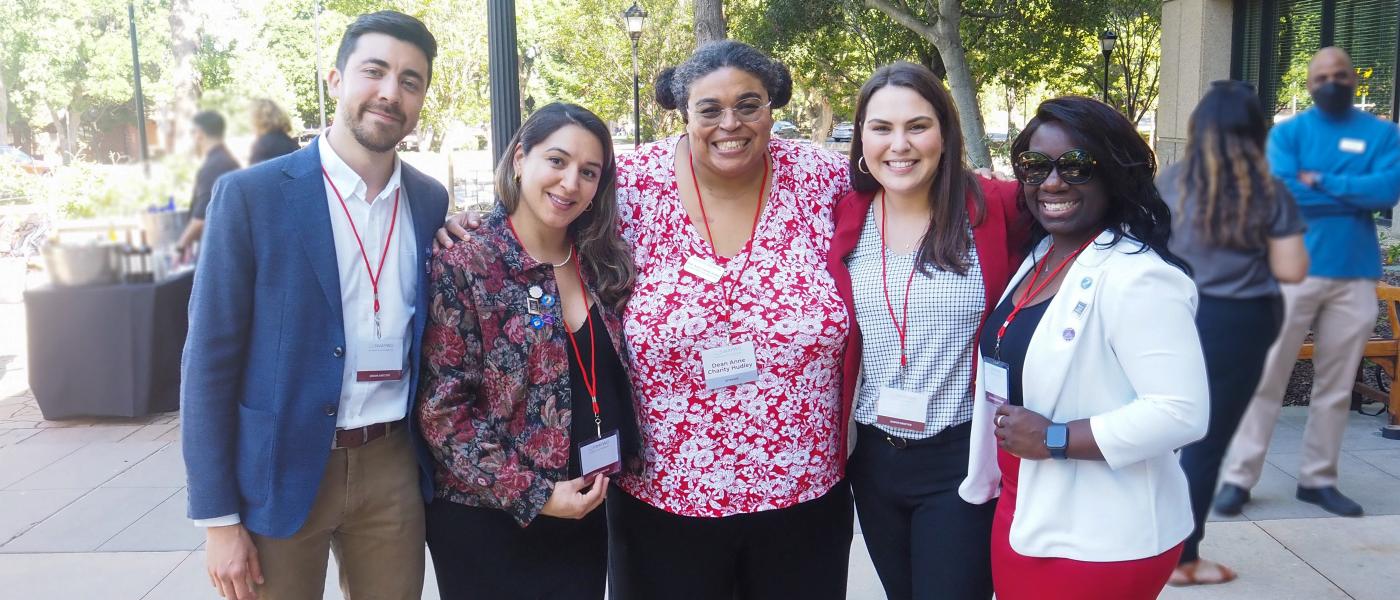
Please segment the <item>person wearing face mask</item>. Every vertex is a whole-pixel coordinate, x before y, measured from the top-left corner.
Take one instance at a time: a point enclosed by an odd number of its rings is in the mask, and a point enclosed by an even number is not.
[[[613,146],[603,121],[577,105],[553,103],[533,113],[516,134],[496,171],[498,205],[471,239],[434,255],[431,264],[431,312],[424,336],[422,390],[417,420],[435,460],[436,499],[427,507],[428,540],[442,597],[603,599],[608,554],[605,512],[600,509],[610,480],[638,451],[638,434],[625,367],[627,358],[620,315],[633,285],[634,271],[626,246],[617,234]]]
[[[1082,96],[1046,100],[1012,145],[1013,165],[1021,182],[1021,199],[1032,218],[1032,248],[981,331],[968,475],[959,492],[970,503],[984,503],[999,495],[992,530],[992,572],[998,600],[1147,600],[1156,598],[1167,582],[1193,524],[1187,480],[1174,451],[1206,434],[1209,409],[1206,369],[1194,321],[1198,294],[1185,264],[1170,251],[1171,215],[1153,183],[1155,164],[1151,150],[1126,118],[1105,104]]]
[[[1259,479],[1286,387],[1302,342],[1311,329],[1315,340],[1314,376],[1295,497],[1342,516],[1361,516],[1363,508],[1338,490],[1338,462],[1350,404],[1352,384],[1366,342],[1374,328],[1378,309],[1375,292],[1381,264],[1373,212],[1392,208],[1400,197],[1400,134],[1395,125],[1352,106],[1357,77],[1348,54],[1337,47],[1320,49],[1309,64],[1307,85],[1316,105],[1271,130],[1266,154],[1272,171],[1294,195],[1307,228],[1304,240],[1311,263],[1302,283],[1281,285],[1285,321],[1269,352],[1261,379],[1225,459],[1214,510],[1225,515],[1239,515]]]
[[[1024,254],[1029,219],[1018,209],[1015,184],[976,178],[967,166],[957,111],[942,82],[925,67],[901,61],[877,70],[865,84],[858,98],[850,164],[854,190],[839,202],[829,267],[851,315],[851,334],[845,352],[842,398],[847,416],[854,411],[856,445],[847,468],[866,545],[888,599],[985,599],[991,597],[990,534],[995,503],[971,504],[960,498],[956,489],[967,473],[976,335]]]

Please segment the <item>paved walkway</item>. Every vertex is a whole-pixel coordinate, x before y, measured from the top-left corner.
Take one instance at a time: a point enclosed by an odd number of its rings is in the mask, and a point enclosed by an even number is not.
[[[202,532],[185,521],[184,471],[180,455],[178,415],[171,413],[136,419],[44,421],[27,387],[22,306],[0,303],[0,391],[0,581],[5,582],[4,597],[31,600],[181,600],[216,598],[203,571]],[[1357,519],[1338,518],[1292,499],[1306,409],[1287,408],[1278,425],[1262,481],[1243,517],[1210,525],[1203,553],[1239,569],[1242,579],[1228,585],[1182,590],[1168,589],[1163,599],[1394,599],[1400,589],[1400,442],[1381,439],[1377,432],[1381,419],[1353,414],[1344,445],[1342,488],[1365,506],[1369,516]],[[875,600],[884,598],[858,531],[853,543],[849,598]],[[328,583],[326,598],[340,598],[333,579]],[[424,597],[437,599],[431,577]]]

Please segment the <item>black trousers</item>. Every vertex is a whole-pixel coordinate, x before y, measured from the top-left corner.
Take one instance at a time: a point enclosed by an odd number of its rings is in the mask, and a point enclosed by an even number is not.
[[[967,473],[971,424],[966,422],[924,440],[905,442],[868,425],[857,425],[857,445],[848,469],[863,537],[887,596],[890,600],[984,600],[992,598],[990,546],[995,500],[977,506],[960,499],[957,490]]]
[[[1280,295],[1239,300],[1202,295],[1196,319],[1207,369],[1210,399],[1210,419],[1206,437],[1180,451],[1180,463],[1187,476],[1196,529],[1185,541],[1180,563],[1185,563],[1199,559],[1198,546],[1204,535],[1204,524],[1209,513],[1223,458],[1258,385],[1269,349],[1279,332],[1283,317],[1283,304]]]
[[[614,600],[845,600],[853,520],[849,486],[843,481],[822,497],[787,508],[718,518],[690,517],[676,515],[651,506],[615,488],[610,490],[607,502],[612,563],[610,598]]]
[[[561,519],[540,515],[523,529],[506,512],[494,509],[471,507],[439,499],[428,505],[426,512],[427,540],[442,600],[556,600],[604,600],[607,566],[607,529],[605,512],[601,507],[580,520]]]

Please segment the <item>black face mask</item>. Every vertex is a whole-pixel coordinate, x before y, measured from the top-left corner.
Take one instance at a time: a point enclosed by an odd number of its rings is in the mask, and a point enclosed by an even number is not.
[[[1332,82],[1328,82],[1314,89],[1310,94],[1315,104],[1323,111],[1333,115],[1339,115],[1344,114],[1351,109],[1355,91],[1355,87]]]

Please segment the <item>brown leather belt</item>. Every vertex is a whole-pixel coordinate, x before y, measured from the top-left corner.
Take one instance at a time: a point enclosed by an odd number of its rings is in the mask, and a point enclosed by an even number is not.
[[[336,429],[333,449],[351,449],[361,447],[394,431],[403,425],[404,421],[398,421],[372,424],[363,427],[350,429]]]

